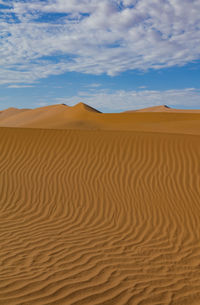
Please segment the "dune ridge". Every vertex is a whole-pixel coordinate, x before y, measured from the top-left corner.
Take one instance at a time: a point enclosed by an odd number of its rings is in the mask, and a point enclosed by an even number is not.
[[[199,187],[200,183],[200,137],[196,135],[182,135],[121,131],[55,130],[19,128],[0,128],[0,195],[0,304],[19,305],[54,304],[99,305],[121,304],[132,305],[198,305],[200,298],[200,205]]]

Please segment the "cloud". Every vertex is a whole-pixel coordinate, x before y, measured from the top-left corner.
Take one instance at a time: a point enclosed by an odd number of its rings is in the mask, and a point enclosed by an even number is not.
[[[139,89],[146,89],[148,87],[144,86],[139,86]]]
[[[85,87],[92,88],[96,88],[101,87],[101,84],[99,83],[93,83],[85,85]]]
[[[31,88],[35,86],[31,85],[10,85],[6,87],[8,88],[12,88],[16,89],[25,88]]]
[[[161,105],[167,104],[169,106],[177,108],[185,107],[188,108],[199,108],[200,102],[200,89],[190,88],[178,90],[170,90],[160,91],[150,90],[128,91],[122,91],[108,92],[105,90],[101,90],[94,92],[80,92],[78,96],[58,98],[56,100],[57,103],[64,103],[68,105],[74,105],[79,102],[83,102],[103,111],[113,112],[118,111],[123,111]]]
[[[199,15],[200,7],[200,0],[121,0],[100,0],[73,0],[69,1],[57,0],[47,0],[43,1],[35,0],[10,0],[9,2],[0,0],[0,4],[6,5],[1,9],[0,22],[0,83],[30,83],[50,75],[61,74],[68,71],[73,71],[98,75],[104,73],[115,75],[123,71],[132,70],[160,69],[173,66],[181,66],[200,58],[200,19]]]

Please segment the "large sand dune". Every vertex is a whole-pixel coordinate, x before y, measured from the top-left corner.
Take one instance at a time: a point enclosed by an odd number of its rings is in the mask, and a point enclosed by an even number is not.
[[[200,137],[196,135],[185,135],[183,126],[181,134],[153,133],[128,131],[78,130],[57,130],[18,128],[0,128],[0,184],[1,188],[0,205],[0,305],[43,305],[47,304],[102,305],[118,304],[135,305],[200,305]],[[57,116],[61,118],[62,111],[56,108]],[[83,115],[78,106],[77,115]],[[91,115],[101,115],[92,111]],[[187,118],[182,126],[188,123]]]
[[[156,132],[174,133],[195,134],[200,135],[200,112],[190,113],[191,112],[180,113],[176,111],[161,111],[163,106],[159,107],[159,111],[154,111],[118,113],[100,113],[95,109],[82,103],[80,103],[72,107],[64,105],[55,105],[22,111],[15,112],[15,114],[3,116],[5,111],[0,114],[0,127],[19,127],[40,128],[63,129],[72,129],[117,130],[124,130]]]

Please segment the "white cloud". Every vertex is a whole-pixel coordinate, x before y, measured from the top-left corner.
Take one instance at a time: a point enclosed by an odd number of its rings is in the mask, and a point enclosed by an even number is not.
[[[85,87],[92,88],[96,88],[101,87],[101,84],[99,83],[93,83],[85,85]]]
[[[104,90],[100,90],[92,93],[84,92],[80,92],[78,96],[75,96],[67,98],[57,98],[56,101],[58,103],[64,103],[68,105],[74,105],[79,102],[83,102],[103,111],[115,112],[116,111],[123,111],[161,105],[167,104],[169,106],[177,108],[185,107],[196,108],[200,108],[200,89],[191,88],[187,88],[188,89],[158,91],[154,90],[127,91],[122,91],[108,92]]]
[[[31,85],[10,85],[6,87],[8,88],[12,88],[16,89],[25,88],[31,88],[35,86]]]
[[[67,71],[72,71],[95,74],[105,73],[112,75],[131,69],[145,70],[150,68],[157,69],[178,65],[182,65],[200,59],[200,0],[125,0],[121,1],[117,0],[73,0],[69,1],[61,0],[48,0],[44,1],[34,0],[13,0],[9,1],[10,8],[1,9],[0,30],[0,83],[16,83],[25,82],[30,83],[40,78],[44,78],[50,75],[63,73]],[[7,1],[0,0],[0,4],[8,4]]]

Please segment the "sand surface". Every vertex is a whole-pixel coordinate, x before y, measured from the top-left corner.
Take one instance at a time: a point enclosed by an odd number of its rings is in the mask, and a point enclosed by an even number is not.
[[[84,129],[62,130],[27,128],[0,128],[0,305],[63,305],[67,304],[84,305],[200,305],[200,136],[192,133],[192,124],[188,135],[187,118],[176,133],[170,133],[170,121],[162,122],[158,126],[165,126],[165,132],[153,132],[126,130],[106,130],[107,126],[100,122],[105,129],[89,130],[88,123],[75,125]],[[48,109],[45,125],[53,113],[61,117],[60,107],[55,107],[54,111]],[[82,115],[82,110],[77,106],[77,116]],[[93,115],[103,115],[87,109]]]

